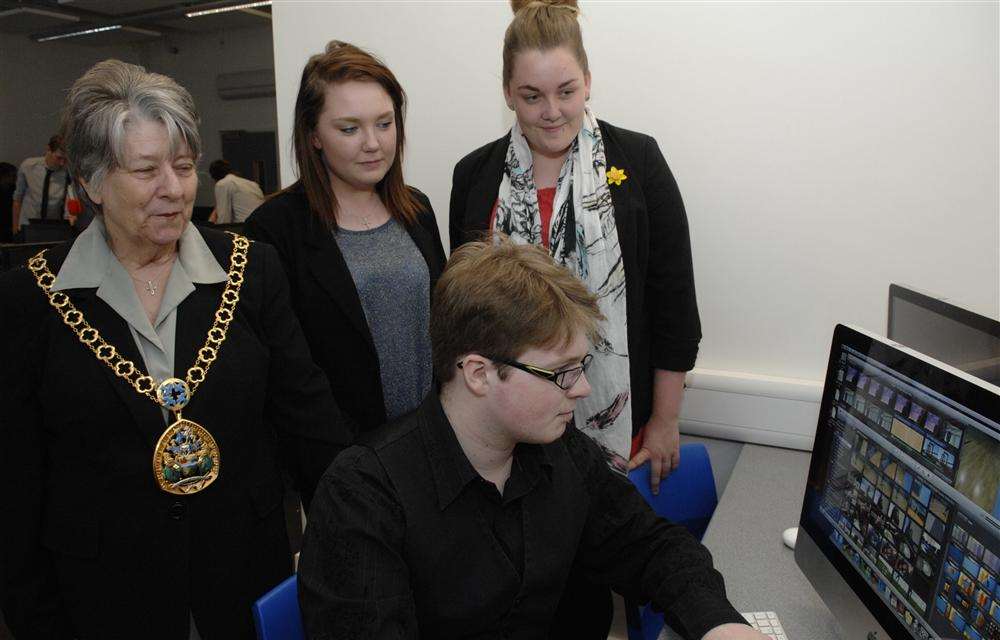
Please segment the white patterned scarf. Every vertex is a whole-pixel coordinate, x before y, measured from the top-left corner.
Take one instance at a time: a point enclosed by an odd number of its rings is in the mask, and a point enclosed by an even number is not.
[[[607,177],[604,144],[596,118],[588,108],[585,112],[582,126],[561,170],[557,183],[549,232],[550,252],[554,259],[577,275],[598,298],[599,308],[607,320],[600,328],[601,337],[594,346],[594,359],[587,374],[593,390],[588,397],[577,401],[575,417],[576,426],[601,446],[612,468],[625,474],[631,445],[632,425],[626,306],[626,284],[613,205]],[[504,174],[500,186],[494,229],[507,235],[516,242],[542,245],[541,223],[536,189],[533,178],[531,150],[516,120],[511,133]]]

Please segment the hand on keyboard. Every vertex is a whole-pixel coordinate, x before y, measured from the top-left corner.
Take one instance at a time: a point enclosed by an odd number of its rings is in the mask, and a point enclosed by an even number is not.
[[[731,623],[721,625],[714,628],[704,635],[702,640],[769,640],[768,636],[762,635],[760,631],[742,624],[735,624]]]

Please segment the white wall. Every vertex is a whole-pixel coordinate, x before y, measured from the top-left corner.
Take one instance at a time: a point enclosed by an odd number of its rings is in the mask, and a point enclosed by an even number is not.
[[[198,205],[214,205],[214,183],[207,173],[208,163],[223,156],[219,132],[225,130],[274,131],[277,124],[275,98],[267,97],[224,101],[217,95],[216,80],[218,74],[272,68],[274,64],[270,25],[257,28],[188,35],[153,41],[143,46],[143,60],[148,69],[171,76],[188,89],[195,98],[201,118],[201,129],[203,145],[198,196]]]
[[[106,47],[84,46],[65,41],[37,44],[22,34],[0,34],[0,55],[3,71],[0,75],[0,111],[3,115],[3,123],[0,127],[0,160],[19,166],[26,157],[41,156],[50,136],[58,131],[60,113],[67,90],[77,78],[98,60],[113,57],[130,60],[137,56],[137,50],[129,46]]]
[[[173,36],[131,45],[105,46],[85,46],[66,41],[36,43],[21,35],[3,34],[1,48],[4,72],[0,76],[0,113],[4,113],[4,122],[0,129],[0,160],[17,165],[26,157],[41,155],[50,135],[56,132],[65,93],[75,80],[97,61],[114,58],[145,66],[148,70],[172,76],[193,94],[202,119],[203,158],[197,204],[213,205],[213,183],[207,173],[207,164],[221,155],[220,130],[244,129],[251,131],[276,130],[275,102],[272,97],[223,102],[218,96],[215,83],[218,74],[273,67],[270,25],[258,28]]]
[[[883,333],[888,283],[903,281],[997,318],[1000,301],[1000,218],[998,200],[998,3],[655,3],[582,1],[582,23],[593,76],[592,106],[604,120],[655,135],[678,180],[690,220],[704,337],[698,364],[703,380],[755,380],[782,386],[781,378],[821,380],[834,323],[849,322]],[[429,194],[445,234],[452,166],[463,154],[503,134],[512,122],[500,93],[500,41],[511,14],[505,2],[281,2],[273,7],[279,131],[284,183],[293,180],[289,156],[291,114],[299,76],[306,58],[334,37],[365,46],[384,58],[410,94],[406,179]],[[712,423],[712,415],[689,416],[691,420]]]

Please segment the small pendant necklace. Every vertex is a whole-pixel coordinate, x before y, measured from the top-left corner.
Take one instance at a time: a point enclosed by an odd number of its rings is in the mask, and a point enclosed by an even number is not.
[[[134,281],[143,286],[144,290],[151,296],[156,296],[157,292],[157,283],[151,280],[143,280],[133,277],[132,278]]]
[[[133,281],[143,286],[143,290],[150,296],[156,296],[160,278],[164,269],[169,269],[173,264],[175,256],[174,256],[162,265],[159,271],[161,272],[154,275],[154,279],[149,279],[137,278],[129,272],[129,274]]]
[[[347,214],[352,218],[356,219],[360,219],[360,221],[366,230],[370,230],[372,226],[368,217],[373,213],[370,209],[366,214],[353,209],[349,210],[342,208],[342,211]]]
[[[371,230],[371,226],[369,220],[368,215],[361,213],[352,212],[349,214],[356,219],[359,218],[366,231],[367,230]]]

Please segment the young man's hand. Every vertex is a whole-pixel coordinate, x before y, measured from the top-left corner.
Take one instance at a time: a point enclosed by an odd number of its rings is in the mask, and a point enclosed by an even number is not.
[[[767,636],[747,625],[734,623],[729,623],[718,626],[712,629],[703,636],[701,640],[769,640]]]

